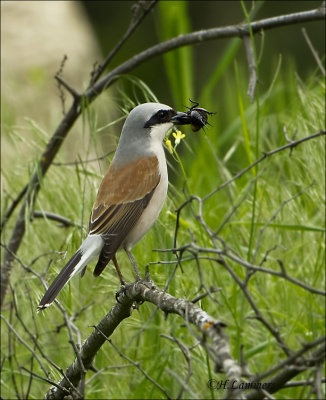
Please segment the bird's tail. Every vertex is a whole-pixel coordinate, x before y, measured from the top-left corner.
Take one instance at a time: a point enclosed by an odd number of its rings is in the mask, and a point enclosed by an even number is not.
[[[50,306],[63,287],[67,284],[72,277],[77,274],[79,270],[86,266],[89,262],[98,257],[103,246],[103,241],[100,236],[96,235],[89,235],[83,243],[79,249],[63,268],[47,290],[40,302],[37,309],[38,312]]]

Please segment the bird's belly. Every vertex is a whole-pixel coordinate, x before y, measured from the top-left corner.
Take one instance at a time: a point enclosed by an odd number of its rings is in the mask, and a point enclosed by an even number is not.
[[[157,218],[164,204],[167,194],[168,185],[167,172],[161,175],[161,179],[153,194],[153,195],[147,206],[144,210],[141,216],[132,230],[128,234],[124,242],[124,247],[129,250],[142,238],[151,227]]]

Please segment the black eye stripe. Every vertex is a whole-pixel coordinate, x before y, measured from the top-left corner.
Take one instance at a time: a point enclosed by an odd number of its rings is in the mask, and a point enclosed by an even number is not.
[[[176,111],[173,110],[173,109],[170,109],[166,110],[160,110],[158,111],[145,123],[144,128],[148,128],[159,124],[170,122],[172,117],[175,115],[176,115]]]

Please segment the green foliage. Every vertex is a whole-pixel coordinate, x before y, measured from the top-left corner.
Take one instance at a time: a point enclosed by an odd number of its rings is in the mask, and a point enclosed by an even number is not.
[[[165,54],[163,57],[174,103],[181,106],[190,98],[193,98],[193,52],[192,47],[187,46],[172,51]],[[165,2],[159,2],[160,19],[158,28],[159,38],[163,41],[191,31],[190,21],[188,13],[188,2],[184,1],[177,1]]]
[[[206,198],[203,204],[203,217],[208,227],[242,258],[268,269],[279,272],[281,259],[288,275],[312,287],[324,290],[325,236],[324,194],[325,170],[325,138],[308,141],[293,149],[275,154],[221,190],[213,191],[264,153],[285,145],[284,126],[290,139],[296,131],[298,139],[324,129],[325,94],[323,81],[317,69],[305,83],[296,75],[296,63],[276,64],[275,74],[257,87],[256,102],[250,103],[246,95],[249,71],[235,58],[241,41],[233,40],[202,91],[199,105],[218,113],[210,118],[211,125],[205,133],[184,129],[186,137],[177,148],[186,176],[186,184],[190,194]],[[225,269],[205,254],[199,255],[199,264],[185,252],[182,268],[175,269],[175,256],[170,252],[157,252],[152,250],[173,248],[176,209],[186,200],[184,192],[185,179],[177,162],[171,157],[170,162],[177,176],[170,188],[170,194],[158,221],[133,252],[142,272],[149,262],[152,280],[160,287],[165,287],[171,275],[175,274],[167,291],[173,295],[191,299],[204,292],[198,270],[199,265],[206,286],[220,287],[220,291],[201,300],[197,304],[217,319],[226,322],[232,355],[239,361],[241,345],[250,371],[257,375],[278,364],[285,356],[272,334],[258,321],[244,293]],[[77,248],[85,234],[90,210],[101,178],[98,167],[80,160],[78,166],[54,165],[42,181],[42,186],[35,209],[53,212],[71,219],[77,225],[66,229],[47,219],[35,219],[27,224],[27,232],[18,255],[24,264],[30,266],[50,283]],[[119,326],[112,336],[112,341],[130,358],[141,363],[142,368],[176,399],[181,387],[170,370],[184,380],[188,369],[182,352],[174,343],[159,336],[173,334],[187,346],[196,346],[191,350],[193,374],[183,398],[222,398],[224,393],[208,389],[207,382],[210,378],[224,379],[224,375],[216,374],[212,363],[179,317],[170,314],[167,318],[151,304],[145,303]],[[298,350],[303,342],[318,338],[324,333],[325,299],[279,277],[263,273],[255,273],[247,286],[252,298],[266,319],[275,327],[279,328],[281,337],[291,349]],[[37,316],[35,310],[44,289],[34,275],[27,273],[17,260],[11,276],[11,289],[3,315],[32,348],[34,344],[9,304],[13,297],[19,314],[27,328],[36,335],[39,344],[48,358],[64,369],[69,366],[75,357],[65,328],[60,326],[63,322],[62,313],[54,306]],[[95,358],[94,366],[103,372],[95,377],[92,371],[87,373],[86,398],[165,398],[164,394],[117,354],[110,344],[106,343]],[[58,296],[71,315],[88,306],[74,321],[84,340],[91,332],[92,328],[114,304],[119,281],[110,264],[98,279],[93,278],[91,264],[83,279],[75,278]],[[2,396],[7,399],[16,397],[15,385],[19,393],[26,393],[30,375],[19,367],[24,366],[43,376],[40,366],[26,347],[13,336],[8,340],[7,327],[3,323],[2,334],[3,371],[1,376]],[[176,104],[184,104],[193,92],[192,49],[187,47],[164,55],[171,90]],[[4,190],[3,213],[12,196],[18,193],[35,169],[34,157],[17,159],[15,151],[6,156],[6,166],[2,172]],[[190,29],[186,2],[160,2],[160,26],[162,37],[167,38]],[[195,239],[197,245],[204,248],[213,247],[206,231],[194,216],[198,211],[198,204],[194,202],[182,211],[178,239],[178,247]],[[4,133],[6,142],[17,149],[22,145],[41,150],[50,136],[32,121],[28,126],[30,139],[24,140],[10,119]],[[83,139],[79,144],[87,158],[100,133],[108,127],[99,123],[94,105],[84,111]],[[308,398],[308,391],[299,386],[279,391],[278,398]],[[42,398],[49,387],[48,383],[34,378],[29,398],[34,399]],[[135,279],[126,256],[121,252],[118,256],[124,278],[129,282]],[[60,373],[42,357],[42,362],[54,381],[60,380]],[[240,279],[245,279],[247,270],[231,260],[230,266]],[[155,97],[137,80],[128,79],[149,98]],[[6,241],[18,215],[14,214],[6,229],[5,236]],[[124,99],[128,109],[130,99]]]

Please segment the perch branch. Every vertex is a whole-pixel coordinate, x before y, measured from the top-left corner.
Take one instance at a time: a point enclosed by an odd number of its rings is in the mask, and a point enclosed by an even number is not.
[[[177,314],[183,318],[186,322],[195,325],[202,335],[202,344],[205,345],[208,338],[212,344],[210,347],[216,363],[221,366],[229,379],[239,380],[241,375],[241,369],[236,363],[231,356],[228,340],[223,330],[225,324],[214,319],[204,311],[196,306],[190,301],[174,297],[156,287],[152,282],[144,281],[136,281],[136,282],[126,286],[125,291],[119,298],[119,303],[116,303],[106,316],[99,323],[94,330],[81,347],[80,352],[80,357],[85,368],[89,369],[95,356],[103,344],[111,335],[122,320],[130,316],[132,303],[147,301],[156,305],[163,312]],[[76,358],[74,362],[67,370],[66,375],[73,384],[77,386],[81,378],[82,374],[79,361]],[[56,387],[52,387],[46,395],[46,399],[58,399],[62,397],[62,391]],[[64,377],[59,383],[60,387],[70,388],[67,381]],[[228,398],[239,398],[239,393],[233,390],[232,396],[236,396]]]
[[[243,37],[249,34],[249,28],[253,34],[261,31],[287,25],[312,21],[323,20],[326,14],[324,6],[307,11],[278,16],[253,22],[250,24],[243,24],[203,30],[179,36],[156,45],[136,55],[120,65],[92,86],[81,96],[75,97],[72,105],[57,128],[40,158],[37,169],[30,180],[26,194],[8,244],[8,248],[11,252],[5,251],[3,262],[1,269],[1,295],[0,299],[2,307],[7,292],[13,260],[12,253],[16,254],[24,237],[25,231],[25,217],[29,210],[33,208],[34,202],[40,189],[40,179],[46,174],[69,131],[81,113],[82,109],[82,103],[88,105],[103,91],[107,89],[120,75],[131,71],[133,68],[154,57],[180,47],[217,39],[237,37]]]

